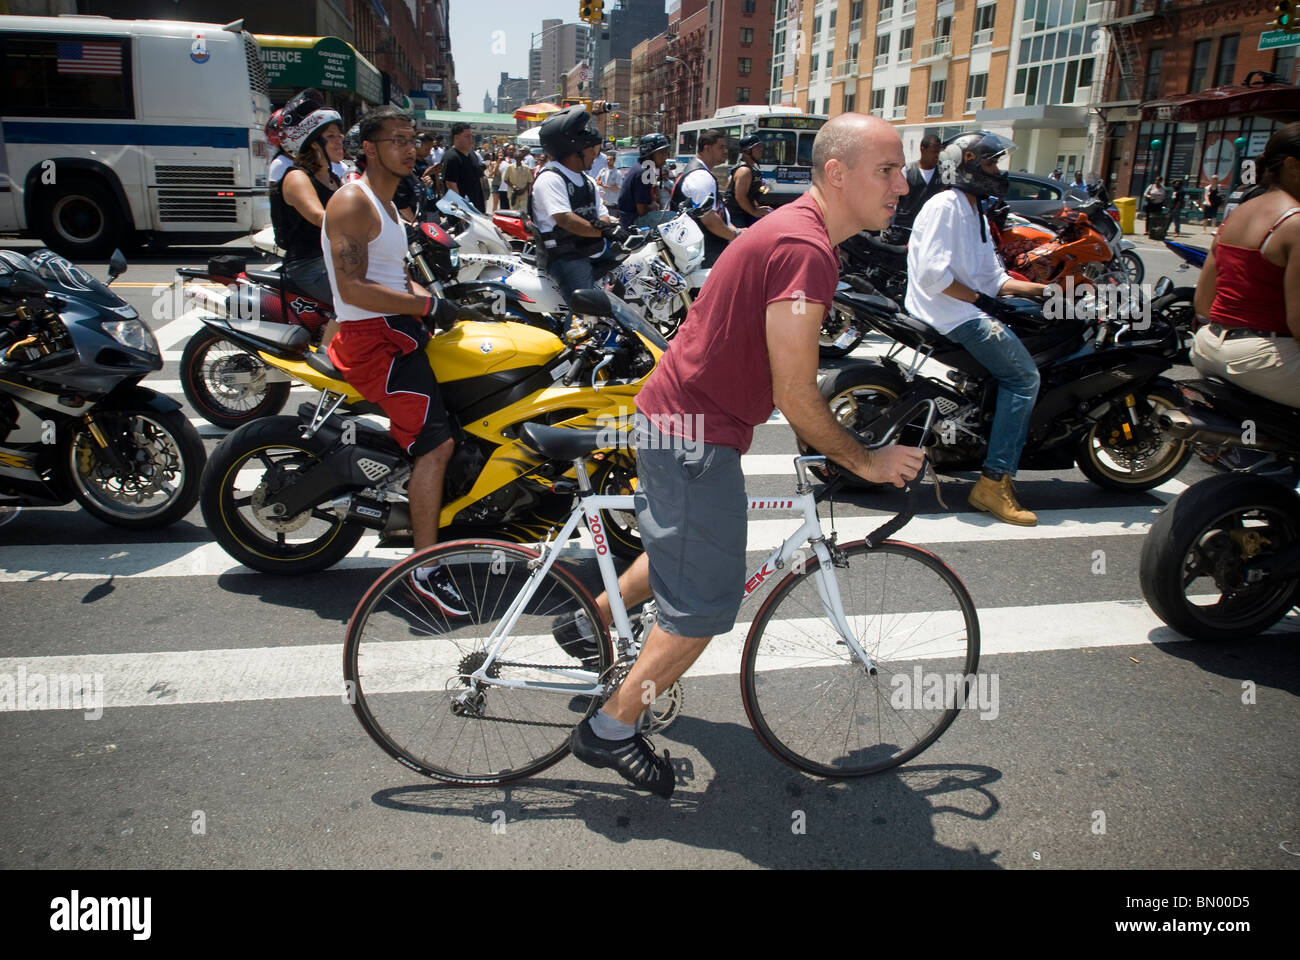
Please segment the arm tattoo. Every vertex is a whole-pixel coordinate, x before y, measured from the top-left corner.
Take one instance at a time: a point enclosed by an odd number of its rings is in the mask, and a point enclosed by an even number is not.
[[[368,264],[367,249],[361,244],[355,236],[345,235],[341,240],[341,248],[336,255],[343,274],[350,277],[364,277]]]

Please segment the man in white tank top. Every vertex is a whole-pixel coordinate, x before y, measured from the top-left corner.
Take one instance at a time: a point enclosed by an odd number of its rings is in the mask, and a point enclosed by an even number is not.
[[[411,280],[406,270],[407,236],[391,200],[400,180],[411,174],[416,157],[415,131],[410,116],[391,107],[382,107],[364,116],[358,126],[367,165],[363,176],[339,189],[329,201],[321,235],[340,330],[329,344],[330,360],[368,401],[378,404],[389,418],[394,439],[415,459],[408,487],[415,550],[436,544],[445,468],[455,447],[450,422],[424,348],[430,337],[426,324],[450,325],[456,309]],[[467,614],[466,604],[444,572],[435,565],[412,573],[412,587],[452,617]]]

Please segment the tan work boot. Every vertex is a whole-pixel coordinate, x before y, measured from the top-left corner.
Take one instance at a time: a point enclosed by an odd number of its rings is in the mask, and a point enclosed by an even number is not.
[[[1004,473],[997,481],[982,473],[979,479],[968,498],[968,502],[976,508],[990,513],[1003,522],[1025,526],[1033,526],[1037,524],[1037,515],[1023,508],[1017,501],[1010,476]]]

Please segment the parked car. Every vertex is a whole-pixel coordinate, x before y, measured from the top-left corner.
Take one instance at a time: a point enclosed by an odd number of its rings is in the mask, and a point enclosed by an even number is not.
[[[1087,202],[1091,198],[1071,188],[1070,184],[1023,172],[1009,172],[1010,186],[1005,199],[1012,212],[1025,217],[1044,217],[1053,215],[1064,205],[1075,207]],[[1107,213],[1118,222],[1118,210],[1111,204],[1107,209]]]

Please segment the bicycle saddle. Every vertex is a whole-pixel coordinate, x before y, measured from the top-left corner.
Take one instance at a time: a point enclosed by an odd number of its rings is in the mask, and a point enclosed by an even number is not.
[[[610,444],[605,430],[560,428],[530,422],[522,425],[519,431],[521,439],[530,447],[547,458],[559,460],[575,460],[589,455],[595,451]]]

